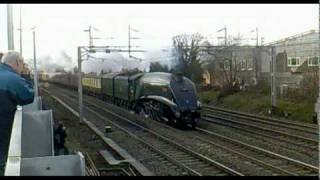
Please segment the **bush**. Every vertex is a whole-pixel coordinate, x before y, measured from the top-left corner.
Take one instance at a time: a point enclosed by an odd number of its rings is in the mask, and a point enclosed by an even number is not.
[[[213,90],[208,90],[210,91],[207,91],[199,93],[201,101],[206,104],[208,104],[213,101],[216,101],[219,93]]]

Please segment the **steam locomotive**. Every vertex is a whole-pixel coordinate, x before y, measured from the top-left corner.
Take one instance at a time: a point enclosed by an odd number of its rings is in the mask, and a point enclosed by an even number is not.
[[[82,77],[83,89],[84,93],[98,97],[106,101],[110,101],[118,106],[124,107],[139,114],[144,114],[155,120],[165,122],[170,125],[176,127],[184,127],[190,124],[193,129],[197,126],[197,121],[200,117],[200,103],[198,100],[194,83],[190,80],[180,74],[175,74],[159,72],[154,72],[150,73],[111,73],[100,76],[92,75],[86,75]],[[71,74],[61,74],[55,76],[50,79],[51,82],[72,88],[76,90],[78,86],[78,79],[77,75]]]

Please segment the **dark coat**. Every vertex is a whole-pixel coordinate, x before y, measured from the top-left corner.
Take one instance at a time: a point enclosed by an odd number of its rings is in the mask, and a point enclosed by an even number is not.
[[[58,128],[55,129],[54,134],[54,140],[55,148],[64,148],[65,143],[65,139],[67,136],[66,131],[64,130],[62,125],[59,125]]]
[[[31,83],[28,82],[14,71],[11,67],[5,64],[0,63],[0,165],[5,160],[8,149],[13,121],[17,105],[24,105],[32,103],[34,99],[34,92]]]

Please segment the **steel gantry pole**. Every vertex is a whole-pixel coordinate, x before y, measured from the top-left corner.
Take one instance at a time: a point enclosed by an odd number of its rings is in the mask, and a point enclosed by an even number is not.
[[[13,17],[12,6],[11,4],[7,4],[7,26],[8,42],[8,50],[14,50],[14,41],[13,24]]]
[[[318,81],[319,91],[318,100],[315,106],[315,111],[317,114],[317,120],[318,126],[319,128],[320,116],[320,60],[318,57],[318,67],[319,65],[318,78],[319,78]],[[320,30],[318,33],[318,54],[320,50]],[[319,1],[319,10],[318,8],[319,16],[318,22],[319,24],[319,31],[320,29],[320,0]],[[318,145],[318,152],[320,152],[320,142]],[[320,137],[320,136],[318,133],[318,141]],[[320,167],[320,163],[318,160],[318,164]],[[320,168],[319,170],[319,175],[320,173]],[[318,56],[319,58],[319,53]]]
[[[129,23],[128,30],[128,51],[129,59],[131,57],[130,50],[131,47],[130,42],[131,37],[130,36],[130,25]]]
[[[320,60],[318,57],[318,64],[319,68],[318,75],[319,80],[318,78],[319,93],[317,102],[315,106],[315,111],[317,114],[317,120],[319,125],[320,119]],[[320,30],[318,33],[318,50],[319,48],[318,54],[320,50]],[[319,31],[320,29],[320,0],[319,1],[319,20],[318,18],[319,22]],[[319,146],[320,148],[320,143]],[[318,55],[319,57],[319,54]]]
[[[271,68],[270,66],[271,70],[271,104],[272,108],[275,108],[277,106],[276,95],[276,51],[275,47],[271,47]]]
[[[89,25],[89,28],[84,30],[84,32],[88,32],[89,40],[89,48],[90,48],[93,46],[92,37],[91,31],[92,33],[91,29],[92,29],[91,25]]]
[[[91,25],[90,25],[88,30],[89,34],[89,47],[92,47],[93,45],[92,36],[91,32],[92,33],[91,29]]]
[[[224,38],[225,42],[225,46],[227,46],[227,30],[226,25],[225,27],[217,31],[217,32],[221,32],[223,29],[225,33],[224,36],[225,37],[218,37],[218,40],[220,38]]]
[[[224,29],[225,31],[225,46],[227,46],[227,30],[226,25]]]
[[[258,27],[256,27],[256,46],[260,45],[258,43],[259,38],[258,35]]]
[[[81,51],[81,47],[78,47],[78,88],[79,104],[79,120],[80,124],[82,123],[83,119],[83,97],[82,80],[82,68]]]
[[[34,54],[34,85],[35,97],[38,97],[38,75],[37,68],[36,53],[36,48],[35,33],[35,27],[32,28],[33,32],[33,44],[34,48],[33,46]]]
[[[22,57],[22,20],[21,9],[21,5],[19,6],[20,14],[20,21],[19,25],[20,27],[19,26],[20,36],[20,54]]]

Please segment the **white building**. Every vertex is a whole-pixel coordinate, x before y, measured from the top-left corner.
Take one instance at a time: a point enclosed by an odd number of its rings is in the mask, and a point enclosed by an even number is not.
[[[297,69],[297,68],[303,64],[307,61],[308,66],[319,66],[320,64],[319,53],[319,31],[313,30],[311,30],[306,32],[300,33],[296,35],[284,38],[274,42],[269,43],[268,45],[275,45],[278,53],[283,52],[285,51],[287,55],[287,65],[294,73]]]

